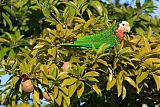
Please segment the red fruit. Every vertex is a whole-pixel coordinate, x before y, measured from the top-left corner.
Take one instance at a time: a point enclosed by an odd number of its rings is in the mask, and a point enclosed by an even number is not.
[[[46,100],[50,101],[51,99],[47,92],[43,92],[43,96]]]
[[[71,63],[69,62],[64,62],[63,66],[62,67],[63,71],[66,72],[68,68],[72,67],[71,66]]]
[[[22,90],[25,92],[32,92],[34,89],[34,87],[30,79],[28,79],[23,82],[22,83]]]

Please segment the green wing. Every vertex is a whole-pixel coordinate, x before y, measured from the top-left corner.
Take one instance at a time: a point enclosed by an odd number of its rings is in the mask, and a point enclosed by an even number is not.
[[[106,44],[108,47],[109,48],[114,46],[116,42],[117,38],[118,37],[113,35],[115,35],[115,33],[112,29],[109,29],[105,30],[96,34],[86,36],[80,39],[79,39],[72,44],[66,44],[66,46],[70,46],[81,47],[89,48],[93,46],[96,48],[99,48],[103,43],[107,43]]]

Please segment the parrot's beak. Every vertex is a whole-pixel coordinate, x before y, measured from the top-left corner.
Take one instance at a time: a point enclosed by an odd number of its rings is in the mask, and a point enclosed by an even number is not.
[[[126,28],[126,32],[129,33],[131,28],[129,27],[131,26],[127,26]]]

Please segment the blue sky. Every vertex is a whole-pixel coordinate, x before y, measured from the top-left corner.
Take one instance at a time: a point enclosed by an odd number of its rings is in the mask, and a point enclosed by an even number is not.
[[[153,16],[157,15],[160,19],[160,0],[156,1],[158,0],[154,0],[155,5],[158,7],[156,11],[155,9]],[[134,7],[136,4],[136,0],[120,0],[121,5],[122,4],[127,3],[132,4],[130,5]],[[142,5],[145,1],[146,0],[140,0],[140,1]],[[108,0],[101,0],[105,2],[106,1]],[[111,0],[114,2],[116,0]]]

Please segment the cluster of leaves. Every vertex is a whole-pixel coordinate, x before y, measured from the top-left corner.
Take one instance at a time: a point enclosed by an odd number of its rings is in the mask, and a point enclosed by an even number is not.
[[[136,105],[146,103],[145,101],[152,101],[151,105],[158,104],[160,99],[156,97],[159,95],[158,91],[160,88],[160,42],[158,38],[160,37],[159,30],[160,22],[157,17],[153,18],[150,15],[155,8],[152,1],[146,2],[142,5],[141,5],[139,0],[136,0],[136,9],[128,5],[112,4],[113,3],[107,4],[99,1],[85,0],[75,0],[71,1],[67,0],[20,0],[8,0],[2,2],[0,6],[2,13],[0,17],[0,29],[0,63],[4,70],[0,72],[1,75],[7,74],[11,74],[11,76],[7,83],[1,86],[5,88],[0,94],[5,96],[1,99],[1,104],[5,104],[8,106],[13,106],[17,105],[18,101],[22,101],[21,105],[28,104],[30,100],[33,100],[35,106],[41,105],[41,99],[43,99],[42,88],[47,92],[50,98],[48,105],[55,106],[79,106],[84,102],[83,106],[104,105],[112,106],[125,105],[125,106]],[[86,35],[93,34],[108,28],[117,21],[121,20],[125,20],[129,22],[132,28],[131,34],[125,36],[125,40],[120,44],[118,44],[113,48],[106,51],[105,45],[103,45],[98,49],[93,48],[91,49],[83,49],[63,46],[64,43],[69,43]],[[24,92],[21,85],[22,77],[25,74],[31,79],[34,86],[33,94]],[[63,67],[64,62],[69,62],[69,68],[64,71]],[[140,99],[139,103],[136,102]]]

